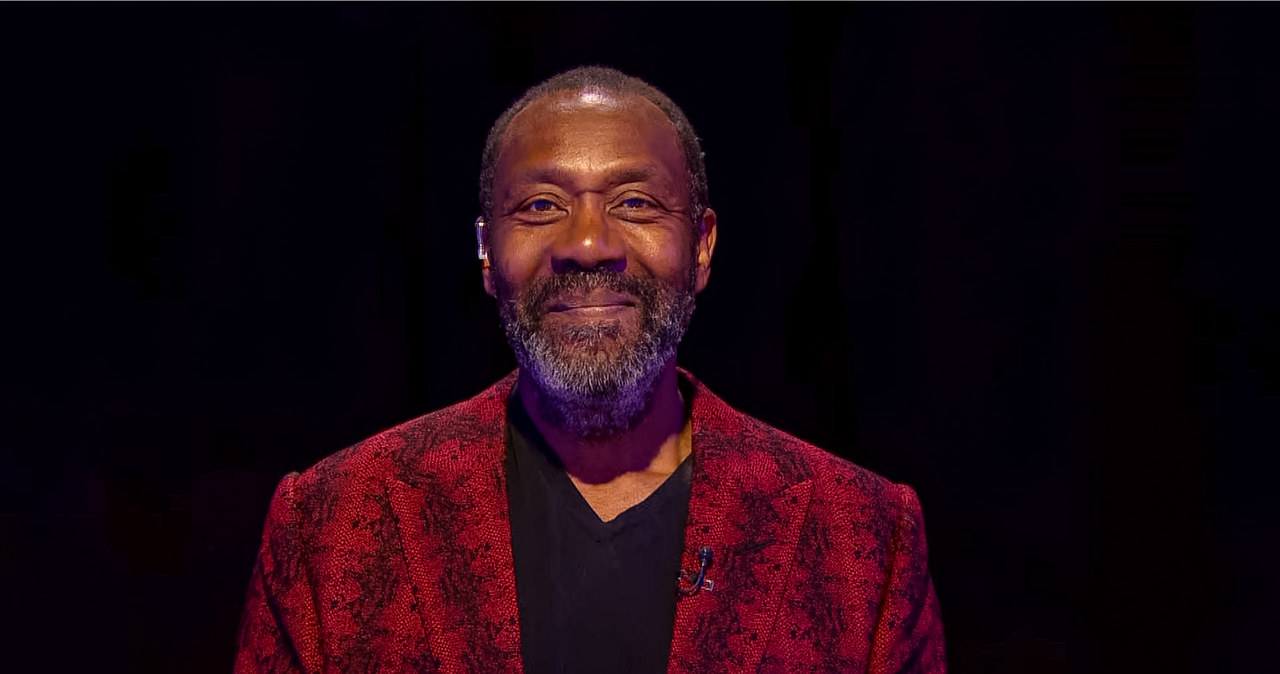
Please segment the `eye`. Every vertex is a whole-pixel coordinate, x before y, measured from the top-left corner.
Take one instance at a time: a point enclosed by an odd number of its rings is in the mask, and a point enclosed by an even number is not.
[[[630,197],[622,201],[620,205],[624,208],[635,209],[647,208],[653,205],[649,200],[642,197]]]
[[[523,222],[527,224],[547,224],[557,220],[565,215],[565,210],[555,198],[549,197],[534,197],[523,203],[514,214]]]
[[[613,216],[629,222],[651,222],[661,217],[662,207],[657,201],[642,194],[634,193],[619,199],[611,209]]]

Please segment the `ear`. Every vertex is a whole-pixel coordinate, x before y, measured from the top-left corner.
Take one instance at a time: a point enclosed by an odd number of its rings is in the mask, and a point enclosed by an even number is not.
[[[477,257],[482,261],[482,279],[485,292],[495,298],[496,294],[490,272],[491,263],[489,259],[489,230],[482,216],[477,218],[474,224],[477,243]]]
[[[710,208],[706,208],[703,213],[698,224],[697,258],[696,262],[697,266],[695,291],[699,293],[705,288],[709,280],[711,260],[715,249],[717,237],[717,214]]]
[[[493,285],[493,281],[491,279],[489,266],[484,266],[482,269],[482,276],[484,291],[490,296],[496,298],[496,292]]]

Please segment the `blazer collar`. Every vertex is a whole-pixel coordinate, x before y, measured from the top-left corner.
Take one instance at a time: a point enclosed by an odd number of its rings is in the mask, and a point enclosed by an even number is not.
[[[505,453],[506,404],[516,380],[514,372],[474,398],[446,411],[437,428],[418,441],[424,446],[408,455],[400,476],[391,483],[391,502],[397,516],[417,613],[442,671],[521,671],[519,621],[503,460]],[[773,430],[728,406],[684,369],[680,370],[683,388],[693,391],[693,474],[681,569],[698,571],[698,549],[709,546],[714,557],[707,574],[715,589],[678,598],[668,671],[718,671],[730,666],[753,671],[760,661],[794,558],[799,532],[812,490],[807,471],[769,443]]]
[[[691,493],[681,568],[694,573],[699,569],[698,550],[706,545],[714,555],[706,576],[714,586],[678,599],[668,672],[755,671],[759,665],[792,566],[801,525],[812,492],[807,468],[772,444],[777,431],[731,408],[683,369],[680,375],[693,384],[696,392],[692,410],[694,458]]]

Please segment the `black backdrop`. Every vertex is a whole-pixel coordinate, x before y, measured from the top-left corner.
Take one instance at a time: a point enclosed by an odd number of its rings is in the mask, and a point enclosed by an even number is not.
[[[1274,450],[1280,388],[1274,187],[1280,98],[1270,37],[1275,5],[946,5],[7,5],[0,9],[3,86],[5,353],[0,470],[6,669],[221,672],[230,667],[236,623],[268,498],[279,477],[392,424],[467,397],[514,367],[472,256],[476,174],[487,125],[527,85],[575,64],[607,63],[652,81],[681,103],[704,139],[721,244],[681,360],[733,405],[920,491],[954,672],[1244,670],[1268,653],[1276,622],[1274,510],[1259,458]]]

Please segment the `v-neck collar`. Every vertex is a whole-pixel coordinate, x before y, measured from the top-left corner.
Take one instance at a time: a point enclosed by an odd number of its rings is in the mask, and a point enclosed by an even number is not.
[[[573,518],[599,538],[611,537],[635,525],[642,524],[669,499],[683,497],[682,510],[686,509],[692,472],[692,453],[681,462],[677,469],[644,499],[608,521],[602,520],[573,482],[563,464],[538,430],[513,389],[508,402],[507,442],[509,457],[519,465],[523,480],[536,479],[542,481],[548,494]]]

